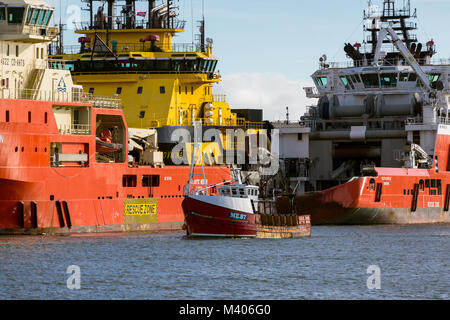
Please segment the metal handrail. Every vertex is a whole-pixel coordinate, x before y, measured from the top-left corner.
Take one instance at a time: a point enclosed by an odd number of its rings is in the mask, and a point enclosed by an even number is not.
[[[112,51],[117,54],[122,54],[134,52],[138,53],[141,52],[153,52],[151,47],[151,43],[148,42],[144,43],[124,43],[118,42],[115,46],[115,51],[112,45],[109,46]],[[172,52],[176,53],[189,52],[201,52],[203,51],[200,44],[186,43],[178,43],[160,44],[156,43],[155,46],[162,50],[164,52]],[[63,54],[92,54],[91,48],[87,47],[84,48],[80,45],[71,45],[63,47]]]
[[[121,108],[121,99],[104,96],[96,96],[78,91],[73,91],[72,93],[53,90],[42,90],[21,88],[19,89],[0,89],[0,99],[7,99],[34,100],[41,101],[68,102],[91,103],[93,107],[104,108],[117,109]]]
[[[74,22],[75,30],[79,31],[88,30],[107,30],[105,29],[114,30],[139,29],[184,29],[187,21],[170,18],[170,25],[167,25],[167,20],[163,20],[158,24],[150,25],[148,21],[144,19],[137,18],[131,23],[127,23],[126,19],[122,16],[105,17],[108,19],[106,21],[92,25],[89,21]],[[110,20],[113,23],[109,23]]]
[[[372,65],[366,61],[362,60],[347,60],[349,61],[333,62],[328,62],[327,60],[326,64],[329,65],[329,69],[343,69],[357,67],[373,67],[373,65]],[[432,59],[428,64],[427,61],[422,59],[423,60],[419,60],[420,63],[424,65],[450,65],[450,59]],[[383,62],[384,62],[383,66],[403,66],[403,65],[407,66],[407,63],[399,65],[398,64],[394,64],[388,60],[384,60]],[[323,68],[323,63],[320,64],[321,68]]]

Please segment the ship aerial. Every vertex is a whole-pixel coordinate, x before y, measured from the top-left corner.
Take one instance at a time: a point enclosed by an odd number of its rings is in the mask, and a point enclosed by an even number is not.
[[[40,0],[6,0],[0,3],[0,165],[0,234],[63,233],[129,231],[181,230],[184,220],[181,204],[183,197],[183,188],[189,177],[189,166],[165,166],[158,148],[156,129],[132,128],[123,113],[120,95],[114,97],[100,96],[96,92],[84,93],[82,86],[74,83],[70,71],[71,67],[64,60],[48,59],[49,44],[57,38],[58,29],[49,25],[55,9]],[[210,183],[219,183],[229,178],[230,170],[224,166],[205,167]]]
[[[318,104],[308,108],[307,113],[296,123],[274,123],[275,128],[280,128],[280,143],[285,185],[290,194],[297,193],[292,203],[298,210],[311,213],[312,224],[405,224],[450,222],[450,129],[449,125],[450,83],[450,60],[435,60],[436,46],[432,38],[422,45],[413,32],[418,26],[411,20],[417,17],[417,12],[411,10],[410,1],[404,1],[402,7],[392,0],[384,0],[381,7],[370,4],[369,10],[364,12],[366,37],[363,43],[345,44],[344,50],[350,61],[343,63],[330,62],[325,54],[320,59],[320,68],[312,76],[316,87],[304,88],[309,98],[318,98]]]

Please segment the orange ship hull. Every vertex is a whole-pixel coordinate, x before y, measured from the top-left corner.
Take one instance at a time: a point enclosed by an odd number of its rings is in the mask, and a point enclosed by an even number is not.
[[[54,233],[74,233],[122,231],[144,231],[181,230],[184,220],[181,204],[183,199],[183,189],[189,178],[189,166],[183,166],[156,168],[145,166],[129,166],[127,161],[120,163],[97,163],[95,156],[96,148],[96,134],[84,135],[60,134],[53,113],[54,102],[1,99],[0,104],[0,234]],[[71,166],[57,167],[51,165],[51,143],[62,143],[65,152],[72,154],[84,152],[88,154],[88,162],[82,165],[75,163]],[[228,179],[230,173],[227,167],[211,167],[205,168],[210,184],[218,183]],[[97,114],[118,116],[123,119],[122,111],[117,109],[92,108],[92,120]],[[149,186],[142,181],[148,176],[153,177],[154,183]],[[70,107],[79,106],[91,108],[89,104],[76,104],[70,103]],[[96,132],[96,122],[92,121],[91,132]],[[131,176],[131,183],[126,181]]]
[[[433,167],[429,169],[376,168],[374,176],[355,179],[347,183],[324,191],[311,193],[295,198],[295,204],[300,213],[305,212],[311,215],[311,221],[313,225],[331,224],[335,225],[344,224],[411,224],[450,223],[450,161],[448,151],[450,147],[450,133],[445,126],[438,129]]]
[[[415,224],[438,223],[450,223],[449,204],[450,200],[450,174],[436,174],[434,170],[408,169],[397,169],[375,168],[378,173],[378,177],[364,177],[336,187],[320,192],[311,193],[296,197],[295,201],[296,207],[300,208],[301,212],[308,212],[311,216],[312,225],[325,225],[356,224],[360,225],[373,224]]]

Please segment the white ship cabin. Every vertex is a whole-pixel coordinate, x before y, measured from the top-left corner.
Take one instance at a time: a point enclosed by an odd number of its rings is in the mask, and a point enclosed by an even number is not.
[[[15,40],[23,42],[36,42],[51,41],[57,34],[57,28],[49,26],[54,10],[55,9],[42,1],[38,0],[5,0],[0,2],[0,40],[14,41]]]
[[[82,87],[73,84],[70,71],[66,69],[62,62],[54,61],[48,62],[48,47],[49,43],[56,40],[58,29],[50,26],[54,8],[39,0],[8,0],[0,2],[0,98],[7,99],[19,99],[66,102],[79,101],[81,97]]]
[[[0,0],[0,99],[19,99],[62,102],[89,102],[95,106],[109,108],[120,108],[120,100],[107,97],[94,97],[83,93],[81,85],[74,85],[69,68],[62,61],[54,60],[48,61],[48,47],[51,42],[56,41],[59,29],[50,26],[54,8],[40,0]]]
[[[414,70],[409,66],[372,66],[343,68],[336,65],[334,68],[322,68],[311,75],[317,88],[304,88],[309,98],[318,98],[325,94],[341,94],[376,93],[381,91],[385,94],[403,92],[417,92],[423,85]],[[450,61],[437,61],[437,63],[443,62],[440,64],[422,66],[423,71],[428,74],[430,83],[432,86],[441,81],[444,86],[444,91],[450,91]]]
[[[226,185],[218,187],[218,190],[219,196],[239,198],[247,198],[254,201],[258,201],[259,195],[259,187],[255,186],[249,186],[241,184],[236,184],[232,185]]]

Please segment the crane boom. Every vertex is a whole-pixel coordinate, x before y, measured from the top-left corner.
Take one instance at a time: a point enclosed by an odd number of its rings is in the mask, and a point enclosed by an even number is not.
[[[429,79],[427,75],[422,69],[419,64],[400,38],[397,34],[393,29],[391,25],[381,29],[379,33],[379,38],[377,44],[374,60],[374,65],[378,65],[377,64],[381,56],[381,48],[383,43],[384,37],[385,39],[388,33],[392,38],[392,42],[402,55],[405,59],[407,63],[411,66],[424,85],[428,92],[433,92]]]

